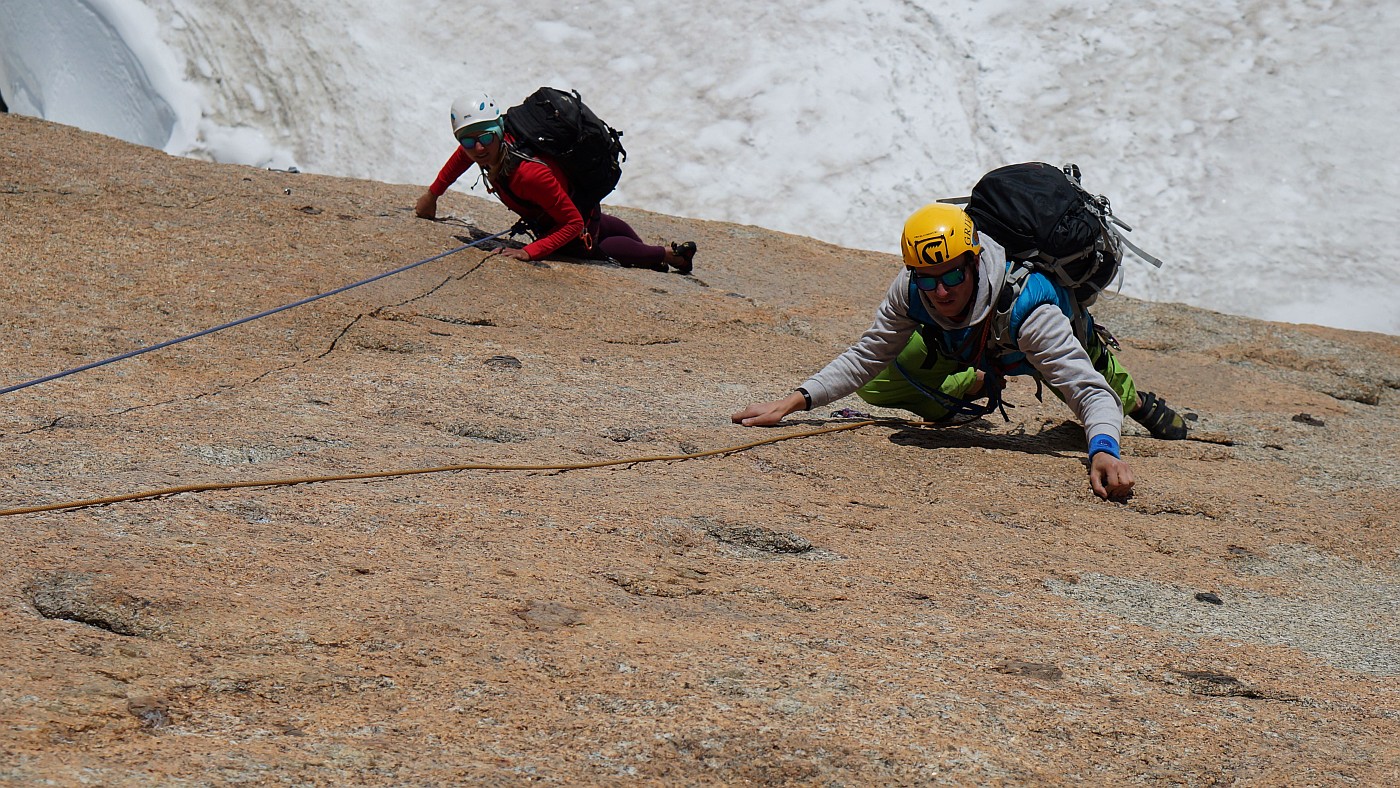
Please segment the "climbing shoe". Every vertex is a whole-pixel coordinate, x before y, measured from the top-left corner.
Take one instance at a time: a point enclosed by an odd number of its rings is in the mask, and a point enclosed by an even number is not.
[[[677,273],[684,274],[689,274],[693,269],[693,259],[698,250],[696,243],[692,241],[688,241],[681,243],[671,243],[671,249],[674,255],[682,261],[679,263],[672,263],[671,265]]]
[[[1141,405],[1128,415],[1147,429],[1153,437],[1164,440],[1179,440],[1187,437],[1187,427],[1182,417],[1170,408],[1164,400],[1149,392],[1141,392],[1140,397]]]

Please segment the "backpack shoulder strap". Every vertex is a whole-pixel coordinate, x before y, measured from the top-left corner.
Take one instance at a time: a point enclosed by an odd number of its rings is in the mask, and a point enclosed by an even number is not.
[[[1017,317],[1023,320],[1025,315],[1016,315],[1017,303],[1024,292],[1032,274],[1038,273],[1033,264],[1025,261],[1014,261],[992,316],[987,348],[1003,351],[1016,351],[1019,328]],[[1086,307],[1070,291],[1057,285],[1049,276],[1045,278],[1057,292],[1055,299],[1042,302],[1046,304],[1052,304],[1063,311],[1070,320],[1075,337],[1087,348],[1091,323]]]
[[[1011,266],[1001,292],[994,307],[993,315],[989,318],[990,328],[987,345],[992,348],[1015,350],[1016,346],[1012,332],[1012,314],[1014,306],[1024,289],[1026,281],[1034,269],[1029,263],[1022,261],[1014,261]]]

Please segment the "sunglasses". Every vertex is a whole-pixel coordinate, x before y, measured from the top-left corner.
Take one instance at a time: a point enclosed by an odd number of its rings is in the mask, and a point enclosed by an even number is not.
[[[919,273],[916,269],[911,269],[911,280],[918,290],[928,292],[935,291],[940,283],[947,289],[960,285],[967,279],[967,264],[938,275],[931,275]]]
[[[458,137],[459,143],[465,148],[470,149],[479,144],[483,146],[488,146],[497,141],[501,136],[499,131],[495,130],[486,131],[474,136],[464,134]]]

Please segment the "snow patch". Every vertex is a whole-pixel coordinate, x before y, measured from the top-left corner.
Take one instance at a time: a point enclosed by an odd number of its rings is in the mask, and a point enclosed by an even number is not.
[[[1235,313],[1395,332],[1400,272],[1388,259],[1400,242],[1400,136],[1389,133],[1400,103],[1387,75],[1400,73],[1400,5],[1386,0],[1217,0],[1127,8],[1110,0],[1047,0],[1033,8],[1015,0],[874,0],[785,4],[684,0],[636,9],[632,0],[594,0],[585,16],[550,0],[481,5],[468,15],[453,6],[404,0],[259,0],[259,14],[242,14],[239,0],[0,0],[0,91],[14,109],[194,156],[402,183],[428,184],[454,146],[444,119],[449,102],[467,86],[485,88],[509,107],[541,84],[577,88],[602,118],[623,131],[629,156],[621,186],[609,201],[679,215],[764,226],[855,247],[894,251],[903,217],[934,198],[966,194],[978,174],[1012,161],[1077,162],[1091,191],[1111,196],[1116,211],[1137,228],[1132,240],[1167,261],[1161,272],[1129,267],[1124,293]],[[1279,278],[1299,297],[1279,300]]]

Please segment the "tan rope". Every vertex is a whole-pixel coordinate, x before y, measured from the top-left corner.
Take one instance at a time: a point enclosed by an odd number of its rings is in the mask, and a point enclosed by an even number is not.
[[[69,510],[128,501],[149,499],[184,493],[342,481],[370,479],[471,470],[532,471],[565,471],[653,462],[687,460],[739,452],[760,446],[788,440],[856,429],[877,424],[890,424],[920,427],[933,426],[927,423],[892,420],[872,419],[838,425],[800,433],[791,433],[735,446],[688,454],[654,456],[573,464],[532,465],[465,464],[434,467],[300,478],[186,485],[136,493],[37,506],[0,510],[0,517],[51,511]]]

